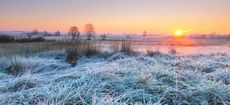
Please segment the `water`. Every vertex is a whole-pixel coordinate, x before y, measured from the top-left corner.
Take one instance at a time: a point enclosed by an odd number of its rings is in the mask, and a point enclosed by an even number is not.
[[[176,50],[177,54],[187,55],[198,54],[216,54],[218,53],[230,55],[230,42],[229,40],[221,39],[200,39],[182,38],[137,38],[139,39],[132,40],[132,48],[136,51],[142,52],[153,51],[159,51],[163,53],[169,53],[172,49]],[[108,41],[107,45],[111,44],[112,43]]]
[[[141,52],[152,51],[159,51],[165,53],[167,53],[171,51],[171,49],[175,49],[178,54],[190,55],[195,54],[212,54],[221,53],[225,54],[230,55],[230,46],[226,45],[207,46],[178,46],[162,45],[156,45],[152,46],[146,45],[137,45],[133,48],[136,48],[134,49]]]

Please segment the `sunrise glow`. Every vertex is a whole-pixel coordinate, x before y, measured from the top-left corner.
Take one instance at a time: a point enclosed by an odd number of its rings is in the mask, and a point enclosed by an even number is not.
[[[170,34],[176,27],[192,28],[196,29],[189,33],[204,33],[208,34],[214,32],[224,34],[230,34],[230,0],[161,0],[149,0],[145,1],[139,0],[55,0],[55,2],[52,0],[0,0],[0,11],[1,15],[0,22],[0,31],[5,31],[23,30],[30,31],[36,28],[42,31],[46,30],[49,31],[54,31],[58,30],[63,31],[68,31],[70,27],[74,25],[78,26],[80,31],[83,31],[85,23],[90,23],[94,24],[96,32],[100,32],[105,33],[109,32],[114,33],[135,33],[140,34],[144,31],[147,31],[149,33]],[[178,32],[177,36],[182,32]]]
[[[183,31],[179,30],[178,29],[175,33],[176,38],[177,37],[181,37],[185,35],[184,34]]]

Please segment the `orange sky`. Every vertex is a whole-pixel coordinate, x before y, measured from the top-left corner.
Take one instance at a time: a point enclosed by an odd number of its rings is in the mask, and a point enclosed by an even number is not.
[[[0,15],[1,13],[0,22],[0,31],[19,30],[24,30],[29,31],[35,28],[42,31],[46,30],[49,31],[54,31],[58,30],[63,31],[68,31],[69,27],[74,25],[78,26],[82,32],[85,23],[90,23],[94,24],[96,32],[111,33],[141,33],[144,31],[151,33],[155,33],[168,34],[173,33],[177,30],[186,30],[188,34],[193,33],[210,33],[214,32],[224,34],[230,34],[230,0],[54,0],[0,0]]]

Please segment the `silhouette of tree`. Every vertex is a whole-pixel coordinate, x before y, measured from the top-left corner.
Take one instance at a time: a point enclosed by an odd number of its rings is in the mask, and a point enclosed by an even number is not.
[[[30,38],[31,40],[32,34],[32,33],[28,33],[26,34],[29,40]]]
[[[31,33],[32,35],[36,35],[40,33],[39,32],[37,29],[34,29]]]
[[[130,38],[129,34],[128,36],[127,34],[126,39],[129,40]]]
[[[101,35],[101,39],[104,40],[106,40],[106,35],[104,34],[105,35]]]
[[[36,29],[33,30],[33,31],[26,34],[29,40],[30,39],[31,39],[33,35],[38,35],[39,33],[40,32]]]
[[[61,36],[61,35],[60,31],[56,31],[55,33],[54,31],[54,36]]]
[[[48,33],[50,32],[45,31],[41,34],[43,34],[43,36],[51,36],[53,34]]]
[[[147,32],[145,30],[143,33],[143,37],[146,37],[147,36]]]
[[[85,30],[87,38],[87,40],[91,40],[92,38],[93,36],[94,38],[95,31],[94,30],[94,26],[91,24],[86,24],[85,26]]]
[[[77,26],[72,26],[69,31],[69,35],[72,36],[72,40],[76,39],[74,38],[77,37],[77,39],[80,35],[80,31],[79,33],[78,28]]]

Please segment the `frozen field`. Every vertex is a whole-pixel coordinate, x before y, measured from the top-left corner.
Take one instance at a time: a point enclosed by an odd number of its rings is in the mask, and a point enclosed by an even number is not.
[[[151,105],[166,104],[170,105],[175,104],[206,105],[210,104],[217,105],[225,105],[230,104],[230,56],[223,54],[207,54],[203,55],[199,54],[188,55],[166,54],[157,53],[151,56],[143,53],[137,53],[131,56],[123,53],[103,53],[88,57],[83,57],[78,60],[75,67],[71,67],[71,65],[65,62],[64,58],[65,54],[64,51],[52,51],[48,52],[44,52],[30,57],[22,57],[18,56],[10,59],[6,57],[0,57],[0,105],[16,105],[20,104],[25,105],[33,104],[46,105],[65,105],[80,104],[106,105],[147,104]],[[12,69],[12,65],[18,65],[21,71],[10,73],[6,71]]]

